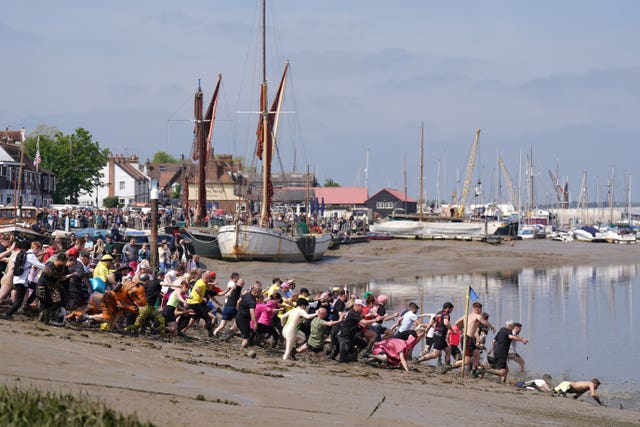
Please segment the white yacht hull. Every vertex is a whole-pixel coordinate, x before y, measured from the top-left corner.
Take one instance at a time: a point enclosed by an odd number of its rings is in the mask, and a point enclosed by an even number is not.
[[[372,233],[396,235],[419,235],[424,234],[424,222],[408,220],[394,220],[374,224],[369,227],[369,229]]]
[[[231,261],[253,261],[296,262],[315,261],[321,259],[324,253],[328,248],[332,238],[329,234],[315,235],[293,236],[287,233],[272,229],[246,225],[231,225],[220,227],[217,236],[221,255],[224,260]]]

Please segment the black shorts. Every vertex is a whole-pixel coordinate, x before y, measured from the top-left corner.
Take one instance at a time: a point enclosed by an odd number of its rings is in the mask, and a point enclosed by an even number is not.
[[[468,357],[472,357],[473,353],[476,349],[476,341],[474,337],[471,337],[467,335],[466,338],[466,343],[465,356]]]
[[[415,339],[417,336],[417,334],[415,330],[405,330],[407,331],[400,332],[395,335],[395,338],[398,338],[406,341],[407,339],[408,341],[409,336],[413,336]]]
[[[435,350],[439,350],[441,351],[447,348],[448,346],[445,335],[438,335],[434,334],[434,343],[433,347]]]
[[[172,306],[167,305],[163,308],[162,313],[163,317],[164,316],[166,323],[169,323],[176,322],[176,318],[175,313],[176,308]]]
[[[499,370],[507,368],[507,357],[505,356],[498,358],[496,356],[495,361],[491,366],[495,369]]]
[[[222,313],[222,320],[226,320],[227,321],[231,320],[235,318],[237,314],[237,309],[233,306],[226,306],[226,304],[223,308]]]
[[[434,340],[433,336],[429,337],[426,337],[425,339],[425,343],[427,346],[431,346],[434,342]]]

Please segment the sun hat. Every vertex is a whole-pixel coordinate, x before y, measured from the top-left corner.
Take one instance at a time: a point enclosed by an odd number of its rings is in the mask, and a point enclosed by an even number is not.
[[[289,282],[287,281],[283,282],[280,286],[281,288],[286,289],[290,289],[291,286]]]
[[[354,305],[357,305],[358,304],[363,306],[366,305],[364,300],[360,299],[356,299],[354,302]]]
[[[105,256],[104,254],[100,260],[101,261],[113,261],[113,257],[111,255],[107,254]]]

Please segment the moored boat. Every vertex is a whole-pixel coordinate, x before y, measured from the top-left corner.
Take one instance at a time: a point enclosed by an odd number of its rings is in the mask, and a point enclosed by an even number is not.
[[[273,156],[276,149],[276,135],[289,63],[286,63],[281,81],[270,109],[267,102],[267,89],[265,41],[266,37],[266,0],[262,1],[262,68],[263,72],[261,88],[260,103],[261,118],[258,125],[256,155],[262,162],[262,195],[258,225],[236,224],[219,227],[217,238],[222,259],[232,261],[253,260],[287,262],[315,261],[321,258],[331,242],[331,234],[314,234],[308,232],[306,224],[298,223],[293,224],[292,231],[282,230],[272,227],[271,205],[273,194],[273,187],[271,179],[271,172]]]
[[[294,235],[290,233],[270,228],[238,224],[220,227],[218,234],[218,242],[223,260],[240,261],[258,260],[262,261],[293,262],[315,261],[320,259],[329,247],[332,237],[328,234],[316,235],[310,234]]]

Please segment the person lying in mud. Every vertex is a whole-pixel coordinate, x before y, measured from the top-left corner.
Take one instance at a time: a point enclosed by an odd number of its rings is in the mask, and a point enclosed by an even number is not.
[[[403,369],[408,372],[410,370],[407,362],[415,346],[426,334],[426,328],[420,325],[416,330],[416,336],[410,335],[406,340],[394,337],[380,341],[374,345],[371,353],[363,356],[363,362],[368,363],[375,362],[384,363],[392,367],[402,366]]]
[[[535,390],[546,393],[553,393],[552,377],[548,374],[544,374],[541,379],[536,379],[525,381],[521,381],[516,383],[516,387],[523,388],[531,390]]]
[[[569,381],[563,381],[554,388],[554,391],[564,397],[568,394],[574,394],[573,398],[577,399],[586,392],[589,391],[592,398],[601,406],[606,406],[596,394],[596,390],[601,383],[599,379],[593,378],[592,380],[584,381],[577,381],[573,382]]]

